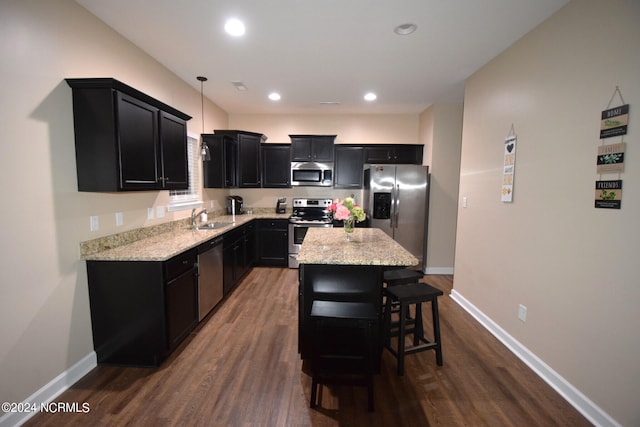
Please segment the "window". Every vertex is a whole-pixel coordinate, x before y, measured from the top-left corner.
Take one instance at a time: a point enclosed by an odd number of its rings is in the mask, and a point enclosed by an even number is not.
[[[199,143],[198,139],[187,135],[188,181],[189,179],[189,188],[185,190],[170,190],[170,198],[168,211],[174,211],[190,209],[200,207],[203,203],[198,192],[200,185],[201,168],[196,166],[199,166],[200,153],[198,149]]]

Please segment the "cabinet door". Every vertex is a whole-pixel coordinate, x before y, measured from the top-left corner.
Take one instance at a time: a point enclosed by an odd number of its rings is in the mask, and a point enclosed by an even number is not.
[[[365,147],[365,163],[372,164],[381,164],[392,163],[392,158],[390,150],[387,146],[382,146],[378,147]]]
[[[318,136],[313,138],[312,143],[312,160],[316,162],[332,162],[334,158],[334,136]]]
[[[120,170],[120,187],[125,190],[149,190],[162,188],[161,179],[161,170],[158,137],[158,109],[146,103],[117,91],[117,100],[116,104],[118,120],[118,146]]]
[[[401,164],[422,164],[423,146],[419,145],[403,145],[394,147],[392,157],[394,163]]]
[[[167,329],[167,335],[169,350],[175,348],[198,323],[198,312],[197,277],[195,268],[192,268],[167,283],[165,291],[166,305]]]
[[[238,148],[238,187],[251,188],[261,187],[260,166],[260,138],[252,135],[238,134],[237,138]]]
[[[288,220],[272,220],[264,219],[258,221],[257,250],[258,254],[257,264],[263,266],[271,266],[286,267],[288,264]]]
[[[290,158],[291,146],[288,144],[284,145],[268,144],[262,144],[261,149],[262,173],[262,188],[289,188],[291,175],[290,168]]]
[[[312,161],[312,137],[291,137],[291,161]]]
[[[364,148],[360,147],[343,146],[337,145],[335,148],[335,165],[334,188],[347,189],[362,189],[363,183]]]
[[[206,188],[225,188],[225,161],[224,138],[221,136],[209,134],[201,134],[202,140],[208,147],[210,155],[210,160],[204,161],[203,159],[203,186]]]
[[[160,140],[162,152],[163,176],[163,188],[172,190],[181,189],[187,189],[189,184],[188,177],[187,138],[186,121],[163,111],[160,111]]]

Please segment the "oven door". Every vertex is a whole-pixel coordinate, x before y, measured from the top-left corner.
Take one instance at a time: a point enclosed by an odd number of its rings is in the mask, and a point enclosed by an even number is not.
[[[315,224],[305,224],[289,223],[288,232],[289,257],[288,264],[289,268],[298,268],[299,265],[297,260],[297,256],[305,236],[309,227],[313,227],[332,228],[332,223],[324,224],[319,223]]]

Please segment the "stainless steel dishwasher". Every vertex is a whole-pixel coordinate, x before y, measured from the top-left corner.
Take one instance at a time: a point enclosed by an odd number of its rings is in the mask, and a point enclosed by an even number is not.
[[[223,237],[219,237],[202,244],[198,248],[198,292],[199,322],[223,299]]]

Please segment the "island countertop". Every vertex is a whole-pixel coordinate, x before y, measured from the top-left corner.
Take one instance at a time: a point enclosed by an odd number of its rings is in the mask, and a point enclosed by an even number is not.
[[[307,232],[298,255],[298,263],[303,264],[359,265],[404,266],[413,266],[419,263],[418,259],[410,253],[380,229],[374,228],[355,228],[350,242],[346,240],[344,228],[330,228],[310,227]]]

